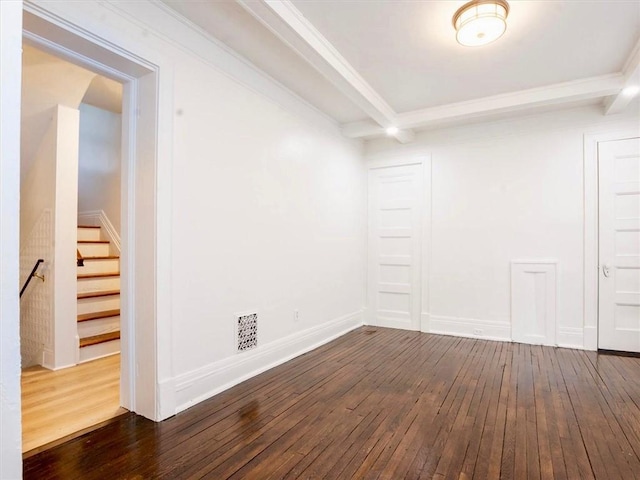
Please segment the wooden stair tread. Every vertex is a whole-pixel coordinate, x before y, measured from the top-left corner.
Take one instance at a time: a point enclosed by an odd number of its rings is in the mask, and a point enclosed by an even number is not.
[[[86,261],[87,260],[103,260],[114,259],[118,259],[121,257],[113,255],[108,255],[106,256],[83,256],[82,259]]]
[[[77,277],[79,279],[95,278],[110,277],[119,277],[121,273],[117,272],[108,272],[104,273],[82,274],[78,274]]]
[[[80,293],[77,294],[77,299],[82,299],[99,297],[106,296],[118,295],[120,294],[120,290],[108,290],[106,291],[100,291]]]
[[[101,228],[100,226],[90,225],[78,225],[77,228],[90,228],[97,229]]]
[[[110,332],[85,338],[81,338],[79,344],[80,348],[98,344],[120,339],[120,331],[113,331],[115,332]]]
[[[109,310],[98,312],[94,312],[85,314],[81,314],[77,316],[77,321],[80,322],[88,321],[98,319],[106,318],[120,315],[120,309],[112,309],[114,310]]]
[[[106,244],[111,243],[107,240],[77,240],[77,243],[82,244]]]

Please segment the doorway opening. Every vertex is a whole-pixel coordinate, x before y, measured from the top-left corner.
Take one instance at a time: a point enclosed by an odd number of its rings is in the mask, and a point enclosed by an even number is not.
[[[114,217],[119,213],[121,252],[118,256],[109,231],[95,233],[96,227],[105,225],[95,210],[86,210],[78,219],[78,162],[74,171],[64,162],[49,162],[50,171],[45,171],[32,183],[37,186],[43,179],[51,176],[47,193],[37,188],[34,202],[40,209],[33,207],[32,226],[40,219],[40,215],[49,216],[49,230],[42,228],[49,236],[56,235],[55,244],[68,246],[55,262],[44,267],[45,282],[39,285],[37,278],[29,288],[35,290],[43,286],[71,285],[75,294],[62,296],[51,302],[42,294],[37,308],[49,309],[49,316],[62,318],[60,328],[51,328],[44,336],[51,348],[42,347],[34,360],[55,370],[51,373],[61,376],[75,368],[88,366],[92,357],[80,350],[109,342],[94,342],[81,346],[81,338],[99,337],[102,328],[113,334],[115,314],[102,317],[102,325],[90,327],[89,332],[80,333],[78,303],[92,297],[78,298],[78,293],[111,292],[116,289],[104,285],[81,289],[77,282],[94,279],[78,278],[80,268],[101,269],[96,263],[106,263],[118,257],[121,295],[119,307],[120,358],[111,351],[93,352],[97,362],[111,360],[120,377],[112,381],[119,398],[117,406],[155,420],[159,419],[157,400],[156,315],[156,200],[158,68],[97,37],[88,38],[80,28],[64,22],[34,5],[24,4],[23,21],[23,42],[26,48],[34,47],[41,52],[67,62],[74,68],[83,68],[101,84],[119,85],[121,92],[121,152],[120,171],[110,179],[120,184],[120,206]],[[75,109],[66,102],[58,102],[49,112],[44,131],[52,138],[49,147],[36,149],[62,155],[81,148],[57,132],[76,123],[77,133],[83,115],[79,103]],[[79,253],[78,239],[87,244],[107,244],[107,251]],[[91,277],[113,279],[115,270],[84,273]],[[118,309],[103,304],[98,311],[112,313]],[[53,208],[47,209],[42,199],[54,197]],[[82,235],[78,233],[78,220],[86,226]],[[51,246],[49,254],[55,258],[55,249]],[[53,290],[53,295],[59,295],[63,288]],[[26,345],[25,351],[34,350],[32,345]],[[88,111],[97,105],[81,107]],[[67,188],[55,188],[57,182]],[[51,123],[56,123],[56,128],[49,128]],[[118,221],[109,219],[112,226]],[[30,168],[23,173],[28,177]],[[71,83],[69,77],[62,80]]]
[[[122,84],[25,43],[22,57],[21,160],[21,219],[20,260],[21,282],[25,283],[38,259],[44,260],[37,269],[41,273],[24,290],[21,300],[21,336],[23,452],[30,452],[54,441],[108,420],[126,411],[120,407],[120,253]]]

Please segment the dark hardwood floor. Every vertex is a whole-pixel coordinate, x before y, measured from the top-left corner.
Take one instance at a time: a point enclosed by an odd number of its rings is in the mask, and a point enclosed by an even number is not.
[[[102,428],[27,459],[24,464],[25,479],[188,479],[374,478],[469,479],[640,479],[640,359],[572,350],[467,339],[369,327],[364,327],[235,387],[157,425],[131,413]]]

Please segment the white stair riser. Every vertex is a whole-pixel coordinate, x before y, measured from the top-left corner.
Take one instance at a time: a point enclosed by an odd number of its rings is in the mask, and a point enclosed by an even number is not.
[[[77,286],[77,293],[84,293],[101,291],[120,290],[120,277],[97,277],[99,278],[78,279]]]
[[[110,310],[119,309],[120,307],[120,295],[110,295],[110,296],[86,298],[87,299],[78,299],[77,306],[77,314],[79,315]]]
[[[81,339],[105,333],[116,331],[120,330],[120,316],[113,316],[115,317],[110,317],[86,321],[78,322],[78,335]]]
[[[102,240],[101,233],[99,228],[84,228],[78,227],[77,232],[77,240],[90,241]]]
[[[89,346],[80,348],[79,355],[79,359],[80,363],[92,360],[120,352],[120,339]]]
[[[119,259],[103,259],[101,260],[84,260],[84,266],[80,267],[77,267],[77,273],[80,274],[108,273],[113,272],[119,272]]]
[[[89,243],[91,244],[78,243],[78,249],[83,257],[100,256],[109,256],[109,243]]]

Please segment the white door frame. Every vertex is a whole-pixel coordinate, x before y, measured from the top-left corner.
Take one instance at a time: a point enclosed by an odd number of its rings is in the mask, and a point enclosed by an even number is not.
[[[417,321],[417,330],[424,332],[429,332],[428,316],[429,302],[429,269],[431,262],[430,256],[431,252],[431,154],[422,154],[418,156],[397,156],[373,158],[367,162],[367,177],[371,170],[383,168],[417,165],[422,165],[423,185],[423,202],[421,206],[420,238],[421,238],[419,255],[420,259],[419,272],[420,317]],[[366,277],[366,291],[367,307],[365,313],[365,324],[369,320],[372,312],[372,307],[369,303],[370,295],[370,266],[369,261],[370,255],[369,234],[367,233],[366,251],[367,264]],[[367,232],[368,232],[370,219],[367,217]],[[369,192],[367,192],[367,203],[369,198]],[[370,212],[367,207],[367,216]]]
[[[616,127],[610,127],[611,131],[606,133],[584,134],[584,278],[583,290],[584,312],[584,348],[588,350],[598,350],[598,311],[599,289],[599,234],[598,207],[599,203],[598,164],[598,143],[633,138],[640,136],[640,129],[626,124]]]
[[[30,44],[105,76],[123,82],[123,116],[121,193],[122,197],[122,239],[121,278],[122,282],[121,329],[121,406],[154,420],[160,420],[168,415],[160,413],[158,405],[158,360],[156,299],[157,295],[157,219],[158,118],[159,67],[115,46],[106,40],[90,34],[79,26],[63,20],[38,5],[24,3],[23,39]]]

